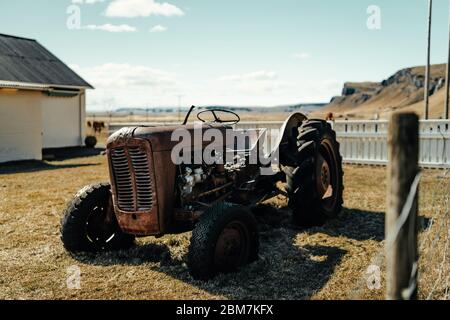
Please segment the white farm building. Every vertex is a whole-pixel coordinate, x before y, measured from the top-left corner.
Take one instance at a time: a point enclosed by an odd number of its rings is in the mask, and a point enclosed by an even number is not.
[[[0,34],[0,162],[23,160],[42,160],[42,149],[82,146],[85,134],[85,112],[86,90],[94,88],[35,40]]]

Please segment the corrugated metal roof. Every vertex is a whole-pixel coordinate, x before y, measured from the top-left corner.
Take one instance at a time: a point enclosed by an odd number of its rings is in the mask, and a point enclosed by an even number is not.
[[[94,88],[79,76],[55,56],[35,40],[0,34],[0,80],[8,82],[17,82],[38,85],[58,86],[65,87],[75,87]]]

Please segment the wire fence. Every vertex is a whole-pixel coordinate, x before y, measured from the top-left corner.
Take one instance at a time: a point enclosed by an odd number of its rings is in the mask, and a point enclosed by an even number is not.
[[[450,300],[450,213],[450,168],[442,171],[436,172],[434,176],[426,181],[419,174],[414,181],[402,212],[397,221],[394,232],[380,244],[381,248],[372,258],[363,275],[355,286],[350,295],[351,299],[365,299],[374,290],[381,290],[386,288],[386,253],[393,245],[401,229],[408,220],[407,218],[413,204],[414,197],[419,193],[419,226],[418,249],[419,259],[413,265],[410,278],[409,287],[404,290],[402,294],[404,299],[410,299],[417,288],[419,299],[436,300]],[[422,186],[419,191],[419,180]],[[418,283],[416,283],[416,275],[418,275]],[[432,188],[429,184],[435,184]]]
[[[450,242],[450,170],[448,169],[435,176],[438,181],[438,186],[432,190],[423,190],[423,200],[426,204],[423,213],[430,217],[426,231],[421,234],[419,239],[420,275],[419,285],[420,291],[420,297],[424,299],[442,299],[449,300],[450,260],[450,256],[448,253]]]

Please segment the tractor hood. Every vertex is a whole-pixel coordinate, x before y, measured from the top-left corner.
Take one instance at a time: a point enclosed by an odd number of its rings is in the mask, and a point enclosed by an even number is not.
[[[150,127],[146,126],[123,128],[110,136],[107,143],[108,149],[118,145],[126,145],[130,139],[140,139],[149,141],[153,152],[171,151],[176,145],[185,146],[190,146],[194,149],[202,149],[208,146],[213,146],[230,148],[234,150],[234,139],[227,139],[227,130],[233,130],[232,127],[221,124],[204,124],[189,125],[167,126]],[[307,120],[306,116],[300,113],[292,113],[286,120],[280,130],[281,134],[278,141],[274,146],[280,146],[282,142],[287,140],[292,134],[292,130],[299,127],[303,121]],[[222,134],[222,141],[217,142],[213,138],[213,142],[202,139],[205,131],[210,129],[214,129],[219,130]],[[197,144],[197,138],[193,138],[195,134],[200,136],[198,145],[194,145],[194,139]],[[180,135],[190,137],[192,139],[186,139],[180,138]]]
[[[202,124],[201,126],[187,125],[170,126],[148,127],[134,127],[122,128],[110,136],[107,142],[108,149],[111,145],[126,144],[127,140],[134,138],[135,139],[141,139],[149,141],[152,147],[153,152],[171,151],[175,146],[181,143],[186,146],[193,146],[194,144],[193,140],[195,134],[201,133],[202,138],[204,133],[207,129],[218,129],[223,135],[223,141],[225,141],[226,134],[226,130],[233,128],[222,125],[214,125]],[[203,138],[200,148],[210,145],[212,141],[203,141]],[[179,138],[183,132],[189,135],[192,139],[185,139]],[[171,138],[174,136],[175,139]]]

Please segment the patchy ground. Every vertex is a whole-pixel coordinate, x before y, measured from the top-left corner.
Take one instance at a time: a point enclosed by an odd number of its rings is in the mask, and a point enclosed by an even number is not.
[[[138,246],[129,251],[103,254],[98,256],[85,255],[72,257],[63,248],[59,239],[59,222],[63,208],[77,190],[87,184],[108,180],[106,162],[104,155],[77,159],[0,167],[0,299],[308,299],[383,298],[384,278],[381,279],[382,290],[368,290],[366,273],[368,265],[379,262],[383,271],[382,255],[379,261],[384,236],[385,168],[345,166],[345,208],[338,218],[319,228],[301,229],[291,225],[285,199],[281,196],[267,201],[275,209],[267,208],[259,212],[261,235],[260,259],[236,274],[221,275],[209,282],[196,282],[189,276],[185,262],[190,233],[157,239],[150,238],[140,239]],[[448,211],[448,195],[450,188],[450,177],[442,171],[425,171],[421,191],[421,215],[434,219],[421,219],[426,222],[435,221],[443,237],[432,237],[427,234],[421,270],[428,270],[421,281],[420,297],[448,298],[449,257],[444,254],[447,244],[443,240],[448,233],[448,221],[443,227],[441,215]],[[67,289],[68,269],[77,265],[81,271],[81,290]],[[436,253],[430,252],[437,246]]]

